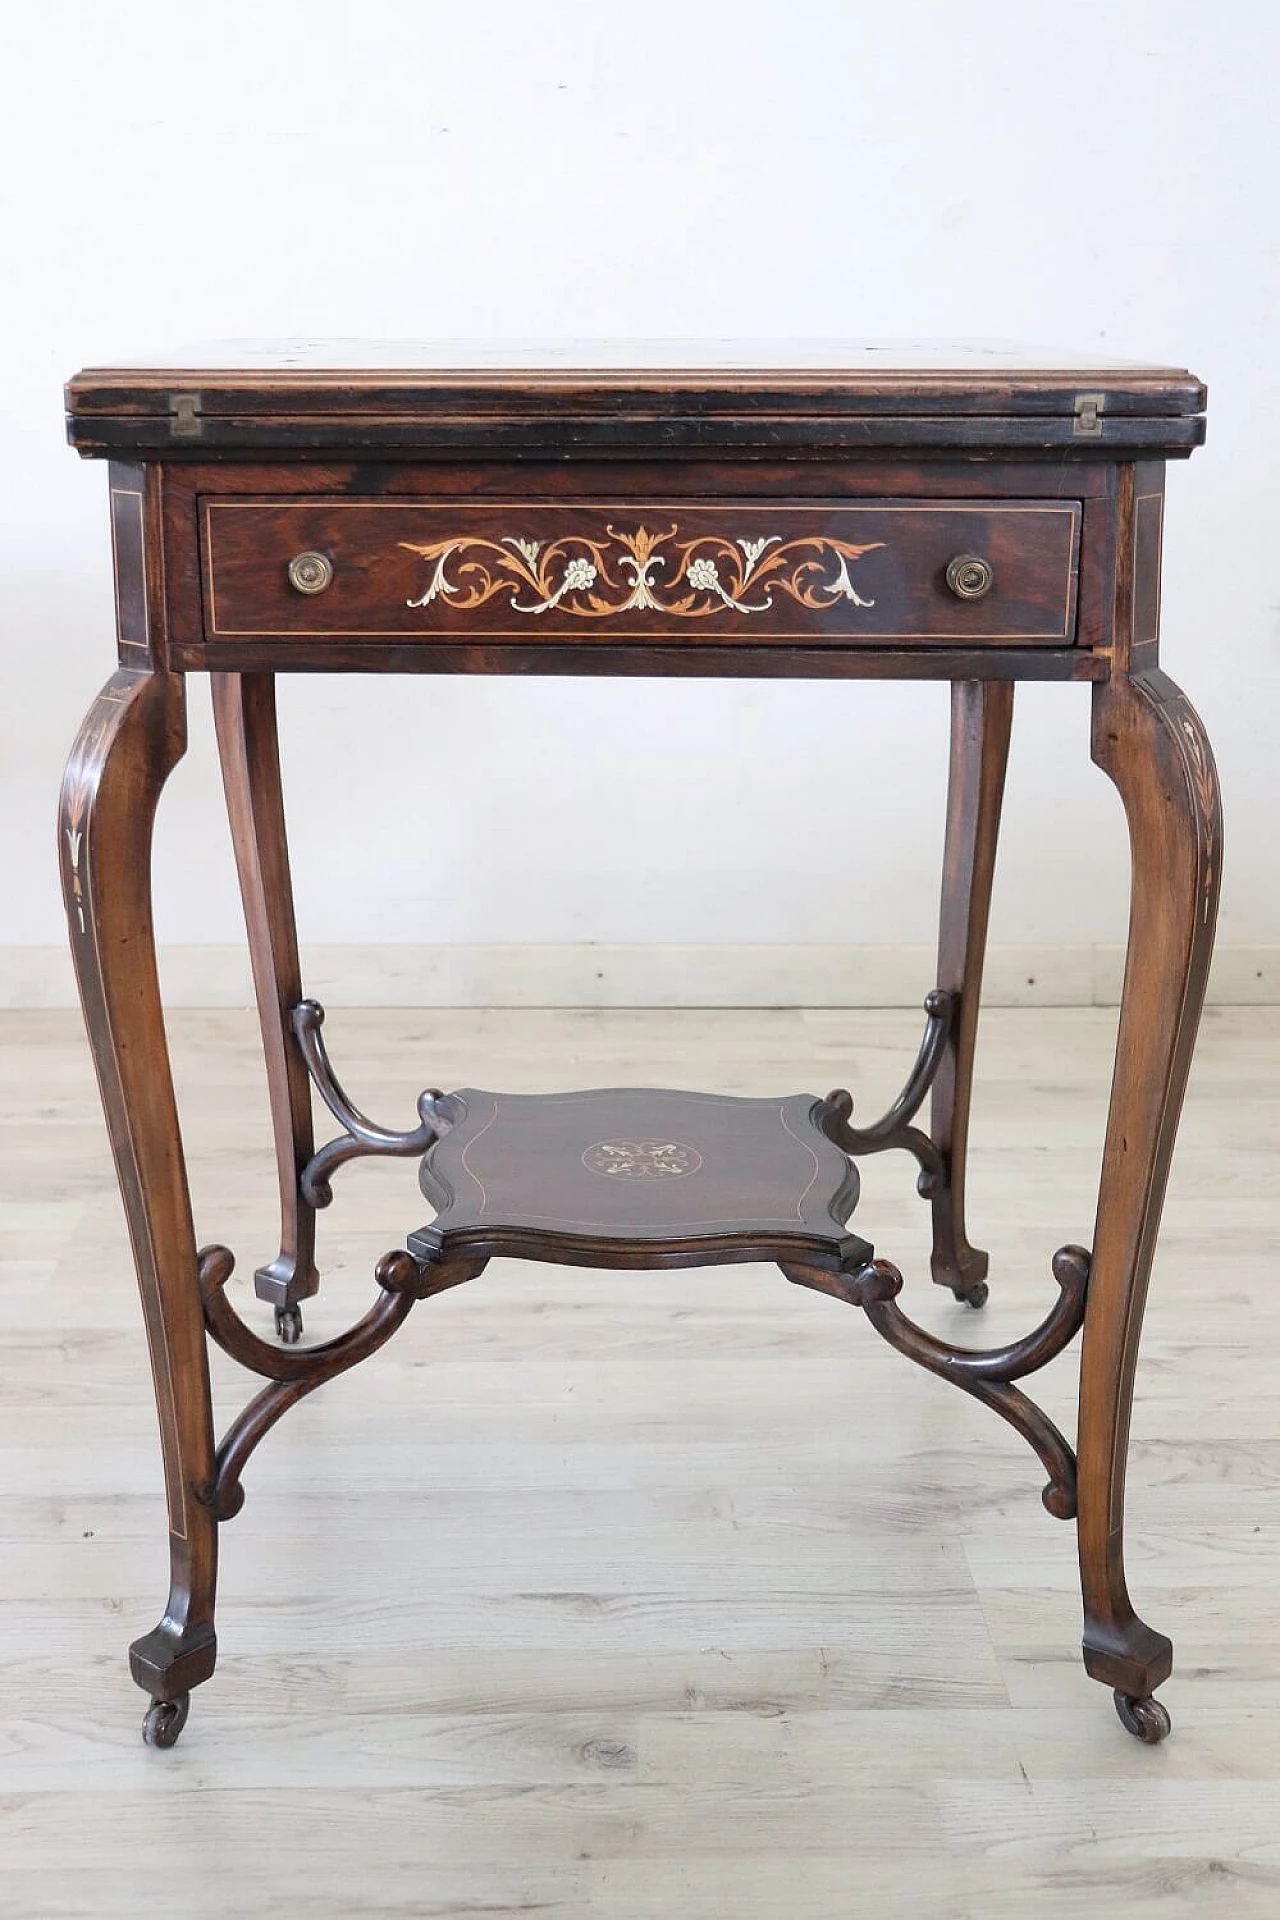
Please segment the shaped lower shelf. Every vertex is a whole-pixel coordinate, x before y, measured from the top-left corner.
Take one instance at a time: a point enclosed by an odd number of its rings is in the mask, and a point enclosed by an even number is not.
[[[652,1089],[614,1089],[530,1096],[465,1089],[434,1100],[432,1120],[443,1129],[424,1155],[419,1179],[438,1217],[409,1237],[408,1247],[418,1261],[512,1257],[612,1268],[653,1269],[748,1261],[812,1264],[830,1271],[853,1272],[873,1257],[873,1247],[844,1227],[859,1194],[858,1174],[847,1154],[822,1131],[828,1104],[806,1093],[771,1100]]]

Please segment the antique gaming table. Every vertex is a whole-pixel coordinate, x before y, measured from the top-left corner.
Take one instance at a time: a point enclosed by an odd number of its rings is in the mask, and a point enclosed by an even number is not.
[[[1130,1406],[1149,1269],[1211,951],[1220,876],[1220,808],[1212,754],[1197,715],[1157,662],[1164,464],[1202,442],[1204,388],[1185,371],[984,348],[634,349],[473,355],[448,347],[301,344],[87,369],[68,386],[69,439],[85,456],[109,459],[119,665],[88,712],[64,778],[59,841],[71,942],[137,1265],[162,1432],[172,1583],[162,1620],[130,1649],[152,1745],[174,1744],[195,1687],[214,1671],[217,1531],[243,1504],[242,1476],[257,1444],[295,1401],[380,1348],[419,1301],[474,1277],[497,1256],[635,1271],[770,1261],[790,1280],[860,1309],[885,1341],[998,1412],[1040,1456],[1048,1512],[1077,1522],[1086,1672],[1113,1688],[1124,1727],[1149,1743],[1170,1730],[1154,1690],[1171,1672],[1171,1641],[1138,1618],[1126,1589],[1122,1524]],[[643,1088],[535,1096],[427,1089],[404,1133],[367,1119],[339,1084],[299,968],[276,733],[276,673],[347,672],[937,679],[951,683],[952,731],[937,973],[919,1053],[896,1103],[872,1125],[855,1125],[847,1091],[747,1099]],[[847,1225],[858,1194],[857,1157],[899,1147],[914,1157],[933,1218],[932,1280],[975,1308],[987,1299],[987,1258],[965,1234],[965,1156],[981,975],[1014,688],[1019,679],[1092,684],[1092,757],[1120,791],[1133,860],[1128,955],[1093,1242],[1054,1255],[1055,1302],[1025,1338],[991,1351],[940,1341],[902,1312],[902,1274]],[[149,872],[153,819],[167,776],[184,751],[187,674],[208,674],[260,1014],[281,1190],[281,1246],[255,1273],[277,1337],[254,1332],[227,1298],[231,1253],[196,1241],[157,981]],[[302,1345],[301,1303],[318,1289],[315,1223],[342,1165],[364,1154],[414,1157],[434,1217],[376,1262],[374,1305],[340,1338]],[[1075,1448],[1019,1384],[1061,1351],[1081,1331],[1079,1423]],[[209,1339],[264,1383],[218,1441],[210,1402]],[[315,1145],[312,1088],[334,1119],[333,1137]]]

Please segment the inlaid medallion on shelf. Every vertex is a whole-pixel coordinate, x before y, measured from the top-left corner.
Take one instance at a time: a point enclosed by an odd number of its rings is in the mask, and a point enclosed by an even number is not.
[[[823,1129],[825,1104],[808,1094],[755,1098],[659,1089],[594,1089],[535,1096],[463,1088],[439,1101],[451,1120],[427,1150],[420,1165],[420,1183],[437,1216],[406,1241],[416,1258],[509,1256],[640,1267],[764,1258],[843,1260],[865,1246],[845,1225],[858,1195],[858,1175],[850,1159]]]
[[[681,1178],[697,1172],[704,1162],[697,1150],[681,1142],[637,1141],[604,1141],[593,1144],[581,1155],[582,1163],[589,1171],[608,1176],[633,1179],[654,1178]]]

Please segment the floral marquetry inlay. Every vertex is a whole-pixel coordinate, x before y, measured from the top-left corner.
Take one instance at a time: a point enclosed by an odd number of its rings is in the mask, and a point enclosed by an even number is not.
[[[582,1155],[582,1164],[590,1171],[611,1176],[634,1179],[651,1178],[677,1178],[696,1173],[702,1165],[702,1156],[694,1149],[681,1142],[641,1141],[603,1141],[588,1147]]]
[[[86,934],[84,854],[86,821],[95,790],[97,775],[110,736],[118,723],[127,694],[110,682],[98,697],[84,723],[64,779],[61,827],[67,859],[68,896],[70,909],[74,911],[77,930]]]
[[[582,619],[602,619],[629,612],[649,610],[678,618],[701,619],[727,610],[745,615],[766,613],[776,592],[815,612],[845,603],[867,609],[875,603],[856,592],[849,566],[885,542],[852,543],[829,535],[808,535],[784,541],[778,533],[753,538],[706,535],[680,541],[678,522],[661,531],[606,526],[604,538],[572,533],[544,542],[514,534],[495,539],[456,535],[425,544],[400,542],[401,547],[420,556],[430,571],[423,593],[406,601],[408,608],[427,608],[438,599],[461,611],[476,609],[501,596],[513,612],[536,617],[557,609]]]

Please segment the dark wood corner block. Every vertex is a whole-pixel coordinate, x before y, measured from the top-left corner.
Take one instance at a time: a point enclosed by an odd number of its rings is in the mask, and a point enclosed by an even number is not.
[[[1223,834],[1212,751],[1195,711],[1158,664],[1165,467],[1203,440],[1205,388],[1186,370],[988,344],[719,343],[484,350],[432,343],[243,345],[82,371],[67,387],[68,437],[84,456],[109,458],[118,657],[76,740],[64,779],[59,846],[71,944],[138,1268],[165,1466],[171,1583],[159,1624],[133,1645],[133,1675],[150,1695],[145,1737],[169,1747],[214,1663],[218,1533],[244,1501],[243,1475],[258,1445],[300,1398],[378,1351],[416,1306],[503,1256],[640,1271],[758,1260],[851,1307],[902,1355],[991,1407],[1042,1461],[1047,1511],[1077,1521],[1086,1671],[1115,1689],[1123,1726],[1152,1743],[1170,1726],[1153,1692],[1171,1670],[1171,1643],[1139,1618],[1126,1588],[1124,1533],[1128,1426],[1146,1288],[1213,941]],[[294,917],[274,696],[277,672],[358,672],[931,679],[950,683],[952,724],[937,967],[919,1050],[895,1102],[868,1122],[841,1087],[823,1097],[766,1089],[757,1098],[633,1088],[535,1096],[425,1088],[413,1127],[383,1126],[346,1093],[328,1055],[323,1008],[305,996]],[[1132,852],[1131,922],[1118,1045],[1092,1245],[1067,1236],[1046,1264],[1046,1311],[1025,1337],[994,1349],[941,1339],[903,1311],[904,1274],[849,1228],[861,1156],[907,1152],[932,1215],[931,1279],[970,1309],[987,1300],[989,1256],[968,1239],[964,1180],[981,979],[1015,688],[1020,679],[1092,683],[1092,759],[1121,794]],[[280,1236],[254,1254],[255,1291],[274,1313],[276,1340],[255,1332],[228,1294],[232,1252],[197,1242],[165,1036],[153,934],[149,846],[163,786],[186,747],[186,673],[208,673],[262,1032],[279,1183]],[[320,1224],[349,1161],[379,1154],[417,1164],[436,1218],[372,1262],[373,1303],[340,1337],[303,1346],[302,1303],[320,1287]],[[1021,1384],[1080,1335],[1080,1420],[1074,1446]],[[210,1340],[257,1381],[256,1391],[217,1439],[207,1363]],[[846,800],[851,835],[863,826],[853,740]],[[313,1091],[334,1129],[316,1144]]]

